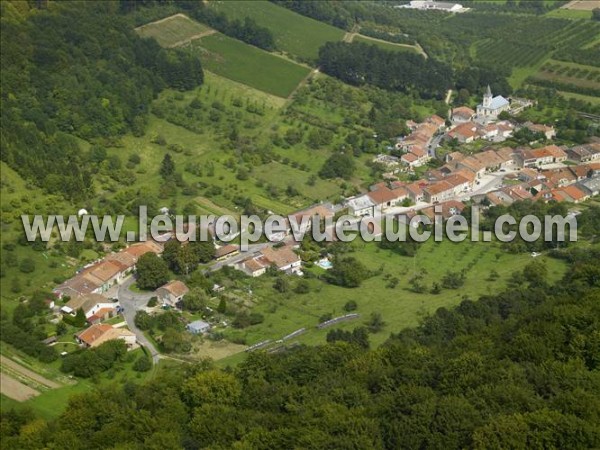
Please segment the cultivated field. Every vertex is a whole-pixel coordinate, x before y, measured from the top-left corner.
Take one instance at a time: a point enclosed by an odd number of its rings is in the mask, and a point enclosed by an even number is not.
[[[18,373],[40,384],[49,388],[57,388],[62,385],[54,381],[48,379],[12,360],[0,354],[0,365]]]
[[[318,50],[326,41],[341,41],[345,31],[301,15],[267,1],[212,1],[208,4],[217,11],[225,13],[229,18],[242,20],[246,17],[252,18],[260,25],[270,29],[274,36],[278,49],[305,60],[315,60],[318,55]]]
[[[22,402],[39,395],[40,392],[22,383],[9,375],[4,373],[0,373],[0,392],[9,398],[17,401]]]
[[[135,29],[140,36],[147,38],[153,38],[163,47],[173,47],[181,45],[200,37],[215,31],[193,20],[182,14],[178,14],[141,26]]]
[[[308,75],[310,69],[242,42],[218,33],[194,41],[189,45],[189,50],[200,57],[203,67],[217,74],[247,85],[268,93],[282,97],[286,97],[290,95],[304,77]]]

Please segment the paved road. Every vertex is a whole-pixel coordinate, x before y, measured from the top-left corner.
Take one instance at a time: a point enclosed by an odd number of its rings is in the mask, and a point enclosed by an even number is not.
[[[138,310],[144,309],[149,299],[153,296],[155,296],[155,292],[148,292],[140,293],[132,292],[129,288],[135,281],[133,276],[122,283],[119,287],[117,294],[120,304],[123,308],[123,315],[130,330],[136,334],[137,342],[145,347],[150,352],[154,364],[157,364],[161,356],[153,344],[148,340],[144,334],[135,324],[135,315]]]

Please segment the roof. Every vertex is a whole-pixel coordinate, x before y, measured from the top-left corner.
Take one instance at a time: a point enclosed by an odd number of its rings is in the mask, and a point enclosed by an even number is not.
[[[464,106],[461,106],[456,108],[452,109],[452,116],[458,116],[466,118],[470,118],[471,117],[475,114],[474,110],[468,107]]]
[[[113,328],[111,325],[105,324],[95,324],[79,333],[77,336],[82,342],[90,346],[107,331]]]
[[[453,174],[448,176],[442,180],[449,184],[453,187],[455,187],[459,186],[463,184],[469,183],[469,179],[466,178],[460,174],[455,173]]]
[[[435,115],[433,115],[426,119],[426,121],[430,122],[438,126],[446,125],[445,124],[445,120],[439,116],[434,114]]]
[[[96,347],[110,340],[119,339],[129,337],[135,337],[135,334],[129,330],[125,328],[117,328],[111,327],[107,330],[101,335],[92,342],[91,347]]]
[[[124,251],[119,252],[110,254],[105,257],[105,260],[110,261],[116,261],[122,265],[127,268],[133,267],[136,261],[134,257],[130,254]]]
[[[400,158],[404,161],[410,163],[414,162],[418,160],[418,157],[415,155],[411,153],[406,153],[408,154],[405,154]]]
[[[583,191],[575,185],[572,185],[561,188],[561,190],[564,192],[570,197],[574,200],[577,201],[585,199],[588,195]]]
[[[284,267],[293,263],[300,261],[299,256],[289,246],[285,246],[277,249],[270,247],[266,247],[260,252],[271,264],[275,264],[279,268]]]
[[[349,199],[347,202],[348,206],[355,210],[358,210],[366,208],[375,206],[375,204],[368,195],[362,195]]]
[[[65,306],[70,308],[75,311],[81,308],[85,314],[96,305],[100,303],[107,303],[108,299],[103,296],[99,294],[89,294],[73,298],[67,302]]]
[[[162,248],[159,244],[152,241],[145,241],[147,242],[137,243],[130,246],[123,251],[134,257],[136,261],[143,255],[149,252],[153,252],[157,254],[162,253]]]
[[[160,287],[165,290],[175,297],[179,297],[188,293],[189,289],[184,283],[178,280],[173,280]]]
[[[206,328],[210,328],[210,324],[204,321],[200,320],[196,320],[188,324],[186,328],[196,330],[201,330]]]
[[[215,250],[215,258],[219,258],[236,252],[239,251],[239,247],[237,245],[233,244],[229,244],[220,247]]]
[[[430,195],[434,195],[453,189],[453,185],[444,180],[437,182],[425,188],[424,191],[428,192]]]
[[[475,124],[471,122],[466,122],[457,126],[451,131],[447,134],[452,137],[459,135],[466,138],[475,137],[477,128]]]
[[[127,267],[122,264],[118,261],[112,260],[104,260],[85,270],[86,273],[88,273],[102,281],[104,283],[109,281],[127,268]]]
[[[97,320],[102,320],[108,314],[114,311],[116,309],[113,307],[104,307],[106,308],[101,308],[88,318],[88,322],[93,322]]]
[[[253,273],[265,268],[265,264],[261,262],[260,258],[249,258],[245,260],[242,263],[249,271]]]
[[[367,194],[371,199],[374,203],[379,205],[394,201],[398,198],[396,193],[389,188],[385,187],[386,188],[382,188],[372,191]]]
[[[316,205],[303,210],[301,210],[293,214],[299,224],[303,217],[307,217],[312,218],[313,216],[328,217],[334,217],[334,212],[329,208],[325,205],[319,204],[321,205]]]
[[[498,109],[507,105],[509,105],[509,101],[505,98],[504,97],[499,95],[500,96],[493,97],[492,101],[490,102],[489,109]]]

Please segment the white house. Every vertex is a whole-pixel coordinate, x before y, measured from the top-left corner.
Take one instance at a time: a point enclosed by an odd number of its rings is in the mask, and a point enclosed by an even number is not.
[[[482,103],[477,106],[477,119],[491,120],[496,119],[501,112],[510,110],[510,101],[500,95],[493,97],[489,84],[484,95]]]

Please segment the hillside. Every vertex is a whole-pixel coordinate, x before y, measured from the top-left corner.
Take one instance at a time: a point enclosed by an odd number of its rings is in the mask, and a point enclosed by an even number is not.
[[[147,447],[158,442],[164,448],[209,447],[289,448],[298,445],[311,448],[351,447],[370,448],[409,448],[434,446],[448,448],[592,448],[600,444],[596,423],[599,416],[596,337],[599,331],[598,288],[585,273],[598,272],[599,255],[574,254],[570,274],[557,286],[547,286],[543,278],[528,277],[526,283],[508,292],[488,296],[478,302],[465,301],[453,312],[441,309],[418,328],[393,336],[381,350],[365,350],[358,333],[316,349],[301,347],[281,355],[255,354],[231,373],[212,368],[209,362],[196,366],[183,366],[141,386],[129,385],[85,394],[72,403],[60,418],[49,423],[26,412],[3,414],[2,441],[5,448],[25,448],[33,442],[36,447],[103,448],[116,442],[124,445]],[[100,402],[111,414],[94,414]],[[119,432],[114,427],[114,416],[119,418]],[[88,418],[80,426],[75,418]]]

